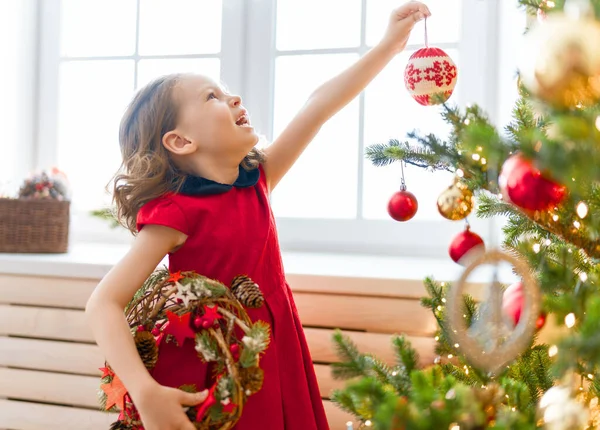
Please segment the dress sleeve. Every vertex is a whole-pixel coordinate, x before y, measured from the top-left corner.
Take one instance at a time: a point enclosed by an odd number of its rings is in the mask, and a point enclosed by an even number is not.
[[[165,226],[179,231],[189,236],[190,234],[190,228],[186,217],[179,205],[171,199],[167,197],[160,197],[145,204],[139,211],[137,217],[137,229],[139,233],[145,225],[151,224]]]

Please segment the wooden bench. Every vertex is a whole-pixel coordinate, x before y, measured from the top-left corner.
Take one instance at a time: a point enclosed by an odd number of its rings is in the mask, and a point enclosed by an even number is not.
[[[99,369],[103,364],[103,356],[93,340],[84,318],[84,305],[99,279],[83,279],[13,275],[0,275],[0,429],[23,430],[106,430],[115,417],[98,410]],[[391,363],[394,359],[390,344],[391,335],[395,333],[407,333],[420,354],[423,365],[431,364],[434,358],[432,334],[437,326],[431,314],[420,306],[418,300],[425,292],[419,282],[400,283],[388,280],[369,280],[369,284],[354,278],[329,283],[327,278],[296,275],[288,278],[293,290],[309,344],[320,386],[322,396],[332,430],[345,430],[345,423],[353,418],[335,407],[328,399],[332,390],[343,385],[331,377],[329,366],[336,358],[331,338],[334,328],[340,328],[356,342],[360,350],[374,353]]]

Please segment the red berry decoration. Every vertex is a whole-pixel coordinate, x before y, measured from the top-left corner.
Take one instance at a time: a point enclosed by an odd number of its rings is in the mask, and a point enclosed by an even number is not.
[[[412,97],[420,104],[424,106],[429,106],[442,103],[448,100],[452,94],[457,82],[457,67],[451,58],[441,49],[434,47],[428,47],[417,50],[410,56],[404,75],[405,86]]]
[[[504,164],[499,179],[499,183],[504,199],[525,210],[538,211],[548,210],[562,202],[566,195],[566,187],[555,182],[544,176],[541,171],[534,166],[532,161],[519,154],[516,154],[507,159]]]
[[[152,329],[151,333],[154,337],[158,337],[161,333],[159,328],[157,327],[156,327]]]
[[[452,260],[457,263],[463,265],[467,265],[473,259],[482,254],[485,250],[485,246],[482,238],[475,233],[471,232],[469,227],[467,225],[467,228],[456,236],[451,243],[449,249],[449,254]]]
[[[505,289],[503,296],[502,308],[504,313],[508,316],[515,326],[519,323],[520,318],[524,302],[523,286],[522,282],[516,282]],[[536,321],[536,330],[541,330],[545,325],[547,317],[546,313],[541,312]]]
[[[194,320],[194,323],[195,327],[199,328],[203,325],[203,321],[201,317],[197,316],[196,317]]]
[[[388,213],[394,220],[402,222],[407,221],[414,217],[418,209],[418,202],[414,194],[406,190],[406,186],[402,186],[400,191],[393,194],[388,204]]]
[[[240,357],[240,350],[239,345],[235,344],[232,344],[230,347],[230,351],[235,361],[238,361]]]

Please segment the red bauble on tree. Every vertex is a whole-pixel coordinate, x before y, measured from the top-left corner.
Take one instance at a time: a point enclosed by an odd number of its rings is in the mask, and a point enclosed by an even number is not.
[[[414,217],[418,209],[418,202],[414,194],[406,190],[406,186],[404,184],[399,191],[393,194],[388,204],[388,213],[394,220],[404,222],[402,221],[407,221]]]
[[[470,227],[468,225],[467,228],[456,236],[451,243],[449,249],[449,254],[453,261],[462,265],[466,265],[475,258],[485,252],[485,246],[482,238],[478,235],[470,231]]]
[[[516,326],[519,322],[525,298],[523,290],[523,286],[521,282],[516,282],[505,289],[503,296],[502,307],[503,311],[515,325]],[[543,311],[538,317],[536,321],[536,330],[541,330],[545,324],[547,316]]]
[[[499,179],[499,183],[504,199],[525,210],[536,211],[548,210],[561,203],[566,195],[566,187],[551,180],[544,176],[541,171],[534,166],[532,162],[520,154],[516,154],[507,159],[504,164]]]
[[[405,86],[412,97],[420,104],[424,106],[429,106],[442,103],[449,99],[457,83],[457,67],[451,58],[441,49],[433,47],[428,47],[418,50],[412,54],[408,62],[404,75]]]

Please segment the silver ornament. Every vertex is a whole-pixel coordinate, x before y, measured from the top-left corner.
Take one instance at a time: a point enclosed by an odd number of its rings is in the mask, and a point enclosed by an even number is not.
[[[530,344],[535,331],[536,323],[540,310],[540,289],[527,264],[522,260],[498,250],[491,250],[477,258],[466,268],[461,277],[448,291],[447,302],[447,322],[452,342],[458,344],[461,352],[466,360],[472,365],[492,375],[499,373],[503,367],[516,359]],[[502,300],[503,290],[496,278],[487,286],[487,296],[484,302],[480,305],[477,318],[469,329],[463,315],[463,305],[462,298],[466,291],[468,278],[475,269],[482,265],[492,264],[496,266],[501,262],[508,262],[513,266],[516,273],[521,276],[523,285],[524,301],[519,323],[513,328],[503,315],[502,308]]]
[[[582,430],[586,428],[589,417],[589,413],[586,407],[575,399],[572,394],[572,390],[564,386],[560,385],[550,388],[542,397],[538,406],[538,414],[540,419],[543,423],[543,428],[547,430]]]

